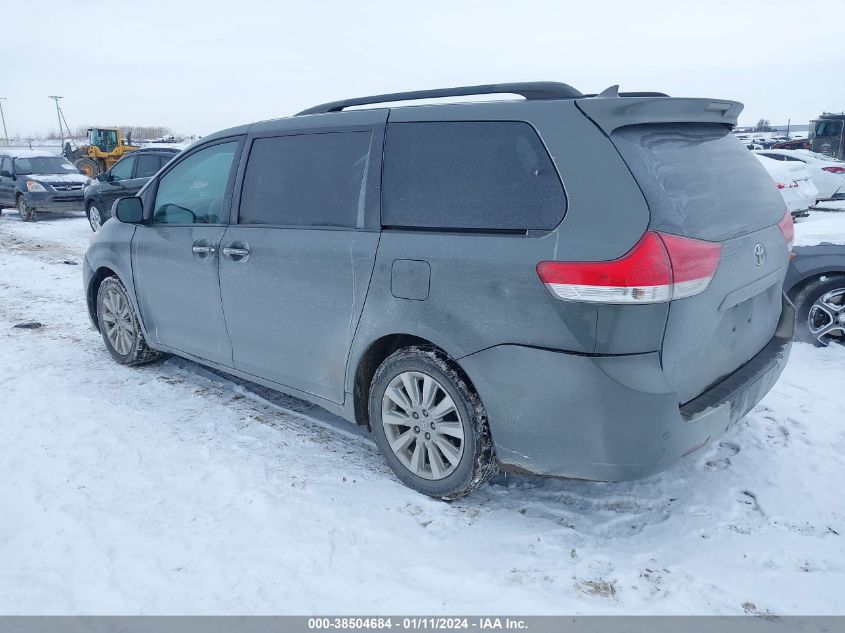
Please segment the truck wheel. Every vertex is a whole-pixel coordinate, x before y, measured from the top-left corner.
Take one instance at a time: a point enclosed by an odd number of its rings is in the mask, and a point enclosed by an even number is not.
[[[830,275],[809,283],[796,295],[794,303],[796,307],[796,339],[818,346],[826,346],[833,341],[845,343],[845,275]]]
[[[35,220],[36,216],[36,212],[33,208],[28,205],[24,196],[18,196],[17,207],[21,220],[25,222],[30,222]]]
[[[395,352],[382,363],[373,379],[369,396],[369,414],[374,438],[387,463],[402,483],[423,494],[447,500],[455,499],[466,495],[492,477],[498,470],[493,444],[483,406],[478,396],[466,382],[455,364],[442,352],[430,348],[410,347]]]
[[[76,160],[74,164],[78,171],[89,178],[94,178],[101,173],[100,166],[97,161],[87,157],[83,157]]]

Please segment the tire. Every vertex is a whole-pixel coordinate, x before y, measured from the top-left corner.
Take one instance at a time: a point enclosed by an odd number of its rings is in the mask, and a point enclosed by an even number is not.
[[[845,342],[845,275],[832,275],[823,277],[808,284],[795,296],[796,318],[795,339],[821,347],[827,345],[832,341]]]
[[[22,195],[17,198],[17,207],[21,220],[25,222],[31,222],[36,220],[36,213],[35,209],[29,206],[26,201],[25,197]]]
[[[91,228],[93,232],[97,232],[102,227],[102,215],[96,203],[92,202],[88,206],[86,210],[86,214]]]
[[[103,280],[98,290],[97,299],[97,317],[100,331],[108,351],[117,362],[124,365],[138,365],[150,362],[160,357],[160,353],[150,348],[147,344],[140,327],[138,318],[126,291],[123,285],[115,275]]]
[[[498,466],[485,412],[479,397],[467,383],[454,363],[443,353],[429,348],[411,347],[397,351],[386,359],[377,370],[370,387],[368,407],[373,436],[387,463],[401,482],[422,494],[451,501],[467,495],[497,473]],[[397,404],[404,397],[405,410]],[[393,397],[387,394],[389,388]]]
[[[79,171],[81,173],[90,178],[94,178],[101,173],[101,169],[100,164],[95,160],[87,157],[83,157],[74,161],[74,165]]]

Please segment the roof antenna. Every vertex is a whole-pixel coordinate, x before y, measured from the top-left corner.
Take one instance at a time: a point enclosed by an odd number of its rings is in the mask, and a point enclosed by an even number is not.
[[[618,88],[619,90],[619,85],[612,85],[597,95],[596,94],[596,98],[615,98],[619,97]]]

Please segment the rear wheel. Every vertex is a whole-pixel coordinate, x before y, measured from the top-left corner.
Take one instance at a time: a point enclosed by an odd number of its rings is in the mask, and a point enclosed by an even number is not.
[[[17,202],[17,207],[20,217],[21,221],[27,222],[34,221],[36,217],[36,212],[33,208],[28,205],[24,196],[19,196]]]
[[[140,327],[138,319],[124,286],[116,276],[104,279],[98,290],[97,301],[97,315],[99,328],[108,351],[118,363],[126,365],[137,365],[149,362],[158,358],[160,354],[148,346]]]
[[[102,217],[99,209],[95,202],[88,206],[87,213],[88,220],[92,231],[97,232],[102,225]]]
[[[464,379],[452,361],[442,353],[431,349],[413,347],[397,351],[385,360],[374,375],[369,398],[369,412],[374,438],[389,466],[404,484],[424,494],[445,499],[454,499],[466,495],[486,481],[498,471],[486,417],[481,401]]]
[[[88,157],[84,157],[77,159],[74,163],[75,167],[84,175],[90,178],[94,178],[101,173],[101,168],[98,162]]]
[[[825,346],[832,342],[845,343],[845,276],[838,275],[824,277],[809,284],[795,296],[796,316],[796,337],[800,340],[819,346]]]

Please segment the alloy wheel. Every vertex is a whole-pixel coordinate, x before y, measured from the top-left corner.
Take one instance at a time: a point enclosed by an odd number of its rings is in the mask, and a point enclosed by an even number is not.
[[[89,222],[91,227],[94,232],[98,231],[102,225],[102,220],[101,215],[97,206],[92,204],[89,208],[88,215]]]
[[[809,331],[822,345],[826,345],[835,337],[845,341],[845,302],[845,288],[836,288],[817,298],[810,307],[807,318]]]
[[[382,398],[382,424],[391,449],[405,468],[415,475],[428,480],[440,480],[450,475],[458,467],[464,452],[464,431],[461,417],[453,399],[442,385],[431,376],[421,372],[410,371],[401,373],[391,380]]]
[[[114,350],[123,356],[128,355],[134,346],[137,333],[132,317],[131,308],[125,296],[114,289],[109,289],[103,299],[103,313],[102,318],[107,337]]]

